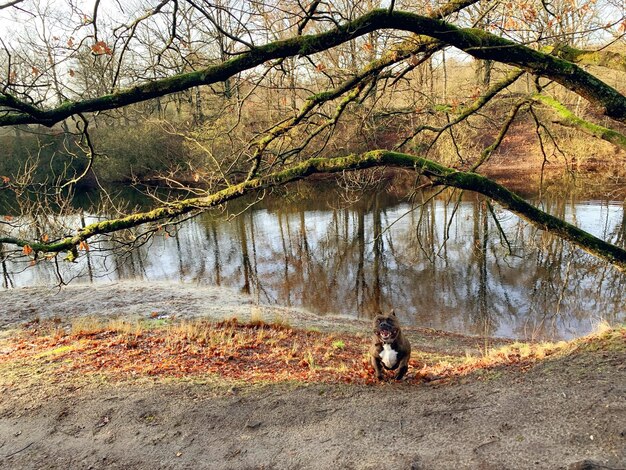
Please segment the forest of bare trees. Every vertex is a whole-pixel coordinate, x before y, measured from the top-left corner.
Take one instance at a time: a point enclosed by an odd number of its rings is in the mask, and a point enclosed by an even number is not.
[[[126,244],[141,241],[165,227],[243,196],[321,173],[362,172],[375,167],[397,167],[412,175],[416,187],[450,187],[481,194],[543,230],[547,230],[621,269],[626,269],[626,251],[541,210],[497,182],[485,170],[515,132],[524,138],[524,151],[511,153],[514,164],[539,168],[556,163],[569,173],[592,157],[605,184],[623,185],[623,174],[613,172],[612,162],[619,168],[626,151],[626,6],[622,0],[530,0],[522,2],[454,0],[447,2],[294,2],[245,2],[179,0],[76,3],[72,1],[17,0],[0,3],[0,153],[0,189],[9,196],[11,210],[0,222],[0,244],[3,256],[55,259],[60,255],[73,260],[100,239]],[[110,205],[101,210],[108,218],[92,224],[75,224],[79,213],[70,202],[78,186],[133,179],[184,191],[155,196],[155,208],[145,211]],[[64,213],[63,222],[49,215]]]

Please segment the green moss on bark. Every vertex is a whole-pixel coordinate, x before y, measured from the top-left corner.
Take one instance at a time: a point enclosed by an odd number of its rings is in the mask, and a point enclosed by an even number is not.
[[[589,51],[575,48],[568,45],[563,44],[555,46],[549,46],[542,48],[543,52],[553,55],[573,63],[587,65],[593,65],[621,71],[626,71],[626,56],[617,52],[604,50],[594,51]]]
[[[611,143],[625,150],[626,150],[626,136],[618,132],[585,120],[577,116],[573,113],[565,106],[557,100],[546,95],[541,94],[537,94],[532,98],[550,107],[561,117],[560,124],[567,126],[576,128],[586,133]]]

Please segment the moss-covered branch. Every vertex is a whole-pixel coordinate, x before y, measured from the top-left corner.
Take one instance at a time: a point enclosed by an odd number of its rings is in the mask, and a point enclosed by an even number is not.
[[[611,143],[625,150],[626,150],[626,136],[616,131],[585,120],[577,116],[564,105],[554,98],[543,94],[535,94],[533,99],[550,107],[560,118],[557,122],[562,125],[575,128],[583,132]]]
[[[76,234],[54,243],[39,243],[7,237],[0,238],[0,243],[22,246],[28,245],[32,250],[40,252],[51,252],[72,251],[83,241],[96,236],[134,227],[149,222],[155,222],[183,215],[195,210],[205,210],[241,196],[255,190],[278,186],[319,173],[333,173],[382,166],[391,166],[412,168],[437,184],[473,191],[484,195],[536,226],[574,244],[595,256],[612,264],[621,270],[626,270],[626,250],[606,242],[572,225],[537,208],[504,187],[476,173],[463,172],[443,166],[430,160],[402,153],[383,150],[377,150],[333,159],[316,158],[308,160],[292,167],[266,176],[249,180],[205,197],[187,199],[147,212],[134,214],[123,218],[98,222],[78,230]]]
[[[8,94],[0,94],[0,106],[4,107],[0,120],[0,126],[34,123],[50,126],[76,113],[100,111],[116,108],[196,87],[223,81],[242,71],[249,70],[266,62],[290,56],[307,55],[323,51],[377,30],[390,29],[406,31],[431,37],[462,50],[477,58],[497,61],[519,67],[533,74],[549,78],[577,93],[603,109],[605,114],[617,120],[626,121],[626,98],[616,90],[574,64],[558,57],[540,52],[478,29],[470,28],[460,28],[440,20],[411,13],[378,9],[341,26],[319,34],[294,37],[286,40],[276,41],[250,50],[220,64],[200,70],[142,84],[107,95],[81,101],[68,101],[53,109],[41,110],[20,101]]]
[[[572,47],[568,45],[563,44],[561,45],[546,47],[541,50],[548,53],[573,63],[584,65],[593,65],[626,72],[626,56],[617,52],[605,50],[595,51],[583,50]]]

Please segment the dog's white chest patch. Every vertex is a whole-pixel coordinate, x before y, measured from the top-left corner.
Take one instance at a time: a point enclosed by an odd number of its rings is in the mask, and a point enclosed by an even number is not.
[[[393,349],[392,349],[390,344],[383,344],[383,349],[379,354],[384,365],[388,368],[394,367],[397,361],[397,357],[398,353]]]

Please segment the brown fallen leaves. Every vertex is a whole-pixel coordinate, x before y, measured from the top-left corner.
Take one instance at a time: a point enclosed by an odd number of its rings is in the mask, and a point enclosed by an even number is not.
[[[56,375],[102,373],[119,378],[143,376],[179,377],[209,374],[216,374],[226,379],[260,382],[302,381],[306,382],[369,383],[371,379],[366,357],[367,339],[357,335],[333,335],[261,322],[243,324],[234,319],[216,323],[202,321],[186,322],[155,328],[121,322],[74,328],[70,331],[57,327],[35,323],[29,325],[17,335],[10,339],[0,355],[0,364],[9,361],[26,360],[55,365]]]

